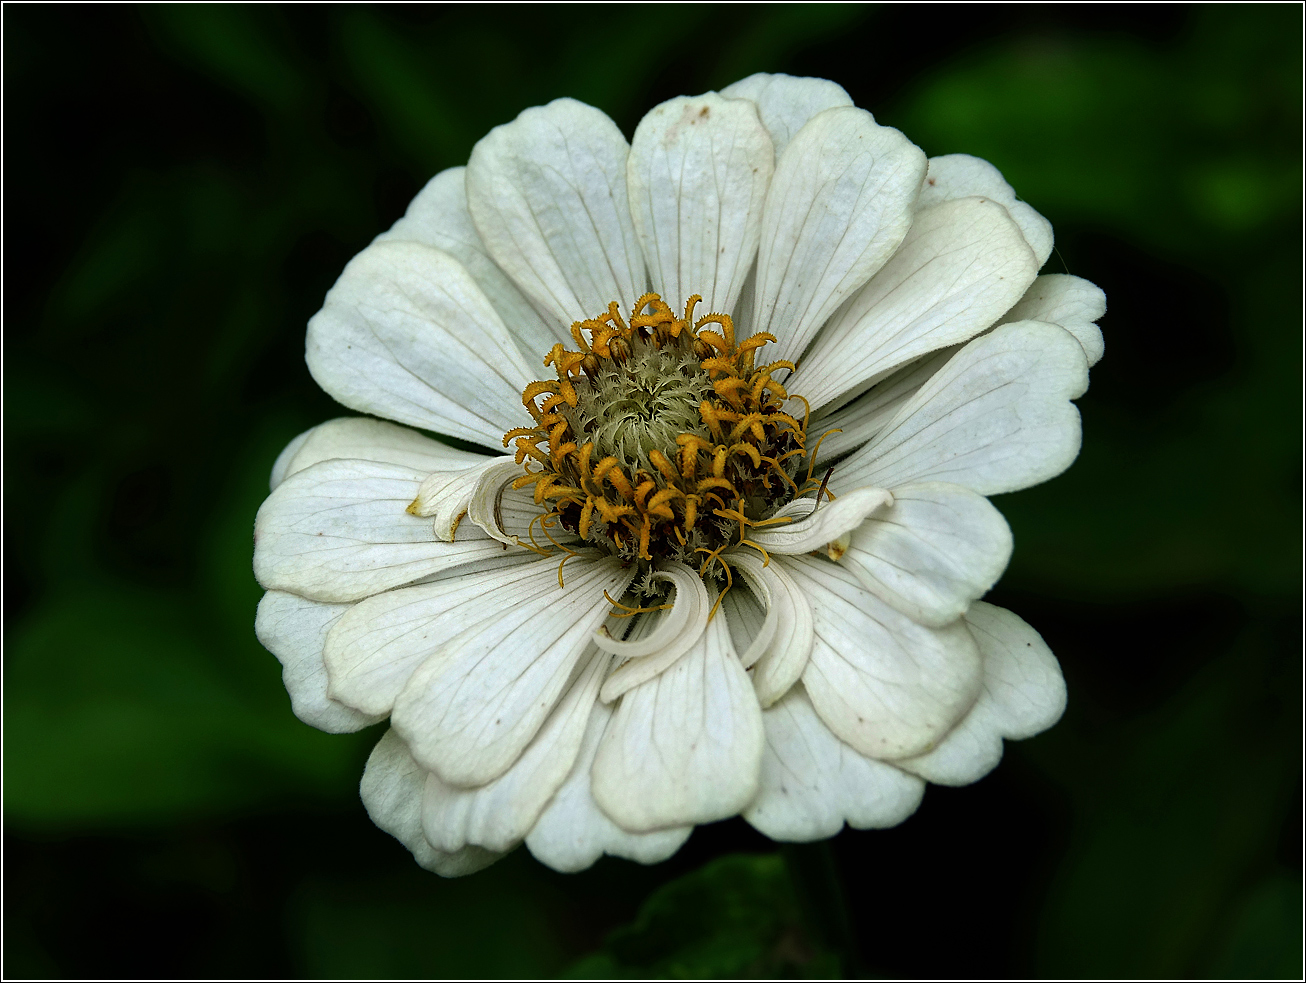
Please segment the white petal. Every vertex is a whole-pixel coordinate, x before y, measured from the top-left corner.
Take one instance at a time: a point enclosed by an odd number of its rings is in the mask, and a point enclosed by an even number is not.
[[[276,489],[262,505],[256,517],[254,574],[264,588],[286,590],[320,601],[354,601],[461,564],[496,555],[503,548],[470,524],[459,528],[456,542],[438,541],[431,521],[406,512],[422,484],[423,475],[405,466],[356,460],[328,460],[291,476]]]
[[[838,468],[842,484],[893,486],[929,480],[948,481],[987,495],[1018,490],[1048,479],[1064,471],[1078,454],[1081,437],[1079,411],[1070,403],[1087,389],[1087,365],[1082,348],[1070,334],[1055,325],[1029,321],[1003,325],[967,344],[913,396],[879,434]]]
[[[468,507],[468,519],[504,545],[547,550],[560,544],[578,541],[578,537],[566,532],[553,519],[546,531],[542,524],[542,516],[551,506],[534,503],[532,485],[513,490],[512,482],[526,472],[511,456],[499,459],[483,471],[472,493]]]
[[[468,210],[464,166],[445,169],[432,177],[410,204],[404,216],[388,231],[377,237],[376,241],[414,241],[440,249],[457,259],[467,270],[488,298],[519,345],[529,364],[534,364],[559,340],[571,345],[572,339],[565,325],[542,317],[505,273],[492,260],[476,229]]]
[[[802,518],[789,523],[766,526],[750,531],[749,538],[768,551],[783,555],[801,554],[820,549],[851,532],[867,517],[892,504],[894,496],[882,488],[862,487],[843,493],[834,501],[826,501]],[[795,499],[790,508],[796,507],[798,503],[814,503],[814,499]]]
[[[443,643],[409,678],[394,704],[392,721],[416,759],[452,785],[483,785],[504,773],[530,742],[557,701],[596,628],[606,618],[611,607],[602,591],[620,597],[636,573],[635,568],[623,569],[615,558],[573,560],[565,568],[566,588],[557,586],[558,564],[551,558],[520,568],[529,575],[482,591],[479,621],[464,628],[469,616],[462,610],[446,611],[425,623],[423,630]]]
[[[591,791],[591,769],[603,734],[612,715],[612,709],[598,702],[593,706],[581,749],[569,775],[526,838],[526,846],[538,860],[563,873],[571,873],[586,869],[605,853],[647,864],[660,862],[676,852],[692,832],[692,826],[677,827],[646,833],[633,833],[619,827],[598,808]]]
[[[574,764],[599,687],[612,658],[592,650],[588,662],[518,760],[503,775],[483,787],[467,789],[450,786],[433,773],[427,775],[421,821],[428,841],[437,849],[453,852],[471,844],[497,851],[511,850],[525,837]]]
[[[326,460],[339,459],[363,460],[402,465],[418,471],[433,472],[474,466],[487,460],[485,455],[459,450],[404,427],[385,421],[367,417],[341,417],[326,422],[306,431],[289,444],[274,467],[273,489],[290,475]]]
[[[833,459],[865,444],[888,425],[907,402],[961,347],[954,346],[924,357],[896,371],[851,402],[832,411],[828,407],[809,424],[808,433],[818,435],[820,462]]]
[[[1014,191],[995,166],[979,158],[962,153],[931,158],[925,184],[917,207],[924,208],[945,200],[977,196],[991,198],[1006,207],[1033,251],[1041,268],[1051,254],[1053,243],[1053,231],[1050,222],[1027,204],[1017,199]]]
[[[696,97],[677,97],[654,108],[641,121],[633,138],[627,170],[631,214],[643,249],[653,289],[677,311],[691,294],[701,294],[705,312],[731,312],[756,254],[766,191],[774,168],[772,143],[751,102],[708,94]]]
[[[818,329],[838,306],[882,267],[909,231],[914,204],[925,172],[925,156],[897,130],[877,125],[869,113],[852,107],[824,110],[803,127],[779,159],[764,210],[752,330],[771,332],[778,340],[777,358],[797,361]]]
[[[767,575],[757,572],[764,569],[761,560],[747,553],[724,553],[724,559],[743,579],[743,583],[736,582],[721,598],[720,615],[726,617],[733,644],[743,667],[750,670],[771,647],[778,629],[779,613]]]
[[[507,566],[457,571],[434,582],[379,594],[357,605],[329,632],[324,654],[330,681],[328,691],[333,698],[372,714],[387,714],[412,673],[444,642],[486,620],[493,620],[498,614],[492,603],[497,595],[521,590],[518,585],[526,581],[536,593],[548,593],[557,586],[537,583],[539,571],[532,565],[540,561],[536,555],[519,551]]]
[[[1021,740],[1051,727],[1061,717],[1066,701],[1065,684],[1055,657],[1037,632],[1011,611],[982,602],[975,602],[966,616],[966,623],[979,646],[984,662],[983,688],[974,708],[934,750],[923,756],[897,761],[898,765],[938,784],[963,785],[977,780],[989,772],[1001,759],[1003,738]]]
[[[520,466],[515,465],[512,457],[488,458],[482,457],[472,466],[453,469],[438,469],[424,478],[413,501],[406,511],[421,517],[433,517],[435,534],[442,540],[452,542],[460,522],[468,513],[474,494],[487,472],[506,463],[520,473]]]
[[[963,615],[972,601],[984,595],[1004,572],[1012,550],[1012,535],[1004,518],[985,498],[960,486],[933,482],[896,487],[893,506],[873,516],[856,529],[842,561],[874,595],[921,624],[940,628]]]
[[[802,679],[814,706],[831,731],[862,754],[882,759],[911,756],[933,746],[973,705],[980,688],[981,660],[974,640],[960,621],[942,630],[923,627],[879,601],[859,584],[852,572],[829,561],[804,557],[785,558],[785,566],[808,598],[814,614],[816,640]]]
[[[451,256],[421,244],[395,241],[372,244],[352,259],[327,296],[324,306],[309,322],[305,359],[314,378],[327,393],[351,408],[478,443],[498,446],[505,431],[526,421],[520,395],[533,376],[507,329],[469,273]]]
[[[806,842],[834,836],[846,824],[856,829],[885,828],[899,824],[916,810],[924,792],[924,782],[886,763],[863,756],[833,735],[818,716],[801,684],[763,714],[766,737],[758,796],[744,813],[744,818],[766,836],[779,841]]]
[[[301,720],[328,733],[351,733],[378,722],[384,716],[361,713],[327,696],[328,679],[323,659],[323,652],[328,632],[349,608],[349,604],[329,604],[313,601],[283,591],[268,591],[261,600],[257,612],[255,628],[259,641],[276,656],[283,666],[282,678],[291,699],[293,712]]]
[[[731,84],[721,91],[721,95],[732,98],[749,100],[756,104],[762,123],[770,133],[776,157],[780,156],[789,142],[811,118],[825,109],[853,105],[853,101],[840,85],[825,79],[777,74],[757,73]]]
[[[626,183],[627,143],[614,123],[601,111],[571,99],[558,99],[545,106],[524,110],[513,123],[496,127],[474,147],[467,169],[466,182],[469,210],[492,258],[542,310],[563,325],[605,313],[610,302],[617,301],[624,309],[645,291],[644,263],[631,219]]]
[[[936,349],[966,341],[995,323],[1019,299],[1037,274],[1037,264],[1019,229],[1002,206],[985,198],[964,198],[918,211],[906,239],[885,266],[842,308],[818,336],[789,389],[803,394],[815,409],[887,375],[892,370]]]
[[[769,605],[767,617],[775,619],[775,631],[753,667],[753,684],[760,707],[767,708],[780,698],[801,678],[814,644],[814,621],[811,608],[802,592],[779,559],[765,566],[756,558],[742,552],[729,556],[729,562],[738,569],[759,596],[765,596]]]
[[[269,480],[269,490],[273,490],[284,480],[288,473],[290,464],[294,457],[313,433],[316,427],[304,431],[291,440],[274,461]]]
[[[1071,333],[1083,347],[1090,367],[1096,364],[1105,352],[1101,329],[1095,323],[1106,313],[1106,300],[1104,292],[1089,281],[1067,274],[1049,274],[1037,277],[1020,301],[997,323],[1004,323],[1025,320],[1038,320],[1059,325]]]
[[[616,640],[602,626],[595,635],[594,644],[601,649],[627,659],[603,685],[601,696],[604,703],[612,702],[629,690],[653,678],[680,659],[695,643],[705,628],[712,602],[700,576],[687,565],[674,561],[660,561],[649,579],[672,583],[675,589],[672,608],[650,622],[652,628],[636,640]]]
[[[463,876],[487,867],[503,855],[473,846],[452,853],[436,850],[426,840],[421,827],[421,807],[426,772],[414,760],[393,730],[388,730],[370,754],[360,786],[361,798],[370,818],[378,827],[395,837],[409,849],[422,867],[446,877]]]
[[[745,278],[738,298],[731,313],[736,339],[746,339],[752,335],[752,315],[756,290],[756,276],[757,266],[755,258]]]
[[[712,620],[693,649],[668,670],[624,695],[600,745],[593,768],[593,796],[605,813],[626,830],[640,832],[717,820],[738,813],[755,796],[763,740],[761,713],[747,675],[740,665],[723,618]]]

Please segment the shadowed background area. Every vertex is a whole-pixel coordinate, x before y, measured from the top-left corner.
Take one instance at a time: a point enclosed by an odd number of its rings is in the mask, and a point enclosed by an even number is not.
[[[1301,971],[1300,603],[1301,599],[1301,8],[714,6],[532,8],[11,7],[5,12],[4,968],[6,976],[988,976],[1298,976]],[[384,727],[334,738],[294,719],[274,659],[255,641],[251,530],[275,454],[296,433],[342,411],[312,383],[303,361],[304,325],[348,259],[393,222],[431,173],[465,161],[476,139],[525,108],[567,94],[605,109],[629,137],[644,111],[670,96],[716,88],[758,70],[828,77],[931,154],[965,152],[988,158],[1055,227],[1058,247],[1046,271],[1080,274],[1107,291],[1106,352],[1082,401],[1085,449],[1067,475],[996,502],[1016,532],[1012,567],[991,597],[1039,628],[1061,660],[1071,696],[1066,718],[1049,733],[1009,748],[997,771],[972,788],[930,788],[917,815],[890,832],[845,831],[827,847],[778,848],[737,819],[699,829],[676,858],[653,869],[607,858],[582,875],[558,876],[521,851],[465,881],[438,880],[365,818],[356,790],[365,757]]]

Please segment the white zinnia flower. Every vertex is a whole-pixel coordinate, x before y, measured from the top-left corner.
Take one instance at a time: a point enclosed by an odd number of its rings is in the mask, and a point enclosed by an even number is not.
[[[1002,574],[1013,546],[1007,524],[984,496],[1025,488],[1062,472],[1080,448],[1077,399],[1101,350],[1102,291],[1075,276],[1036,276],[1052,248],[1052,230],[984,160],[958,155],[931,159],[824,80],[758,74],[716,93],[667,101],[645,116],[630,145],[603,112],[567,98],[528,110],[478,143],[467,166],[435,175],[399,222],[351,261],[308,326],[307,361],[315,380],[341,403],[371,416],[331,420],[294,439],[277,460],[255,531],[259,638],[280,658],[296,715],[323,730],[346,733],[390,717],[361,782],[368,814],[439,874],[470,873],[521,843],[558,871],[582,870],[606,853],[652,863],[675,852],[695,825],[738,814],[775,840],[808,840],[900,822],[918,806],[925,782],[969,784],[997,765],[1004,739],[1029,737],[1054,723],[1065,703],[1059,666],[1036,632],[1014,614],[978,600]],[[510,453],[458,451],[408,426]]]

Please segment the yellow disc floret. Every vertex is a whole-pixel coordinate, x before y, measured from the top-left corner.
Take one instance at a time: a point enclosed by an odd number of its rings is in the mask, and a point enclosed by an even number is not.
[[[557,523],[589,544],[633,562],[666,558],[697,563],[706,576],[726,546],[748,542],[747,528],[765,524],[775,510],[811,484],[811,467],[798,479],[807,452],[806,423],[784,409],[790,395],[774,373],[795,368],[788,360],[758,364],[756,355],[775,337],[763,332],[737,342],[731,317],[713,312],[693,320],[701,296],[691,296],[680,317],[655,293],[638,298],[626,321],[614,301],[603,315],[571,325],[576,351],[557,343],[543,362],[556,372],[556,379],[532,382],[521,397],[536,425],[508,431],[503,445],[515,444],[517,460],[526,470],[513,487],[533,485],[535,502],[551,505],[543,525]]]

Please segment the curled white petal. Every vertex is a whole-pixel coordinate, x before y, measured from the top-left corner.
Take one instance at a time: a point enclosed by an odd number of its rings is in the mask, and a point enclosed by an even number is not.
[[[435,470],[424,478],[413,501],[407,509],[411,514],[434,518],[434,530],[441,540],[452,542],[461,519],[468,514],[473,495],[486,471],[507,461],[510,465],[514,459],[508,458],[482,458],[468,466]]]
[[[771,588],[772,578],[765,575],[762,560],[743,550],[725,553],[725,561],[740,573],[756,598],[756,602],[745,607],[738,599],[743,592],[736,587],[725,594],[722,604],[724,614],[731,614],[732,639],[738,639],[734,618],[748,619],[748,643],[742,648],[735,642],[742,666],[746,669],[752,668],[770,649],[777,633],[780,613]],[[760,603],[762,612],[760,620],[753,624],[751,614]]]
[[[546,529],[543,517],[549,507],[534,502],[532,485],[515,490],[511,484],[525,472],[511,457],[505,457],[484,468],[467,504],[467,518],[494,539],[506,545],[547,552],[565,543],[577,541],[577,537],[561,529],[554,519]]]
[[[760,559],[740,551],[730,556],[729,562],[736,567],[760,596],[764,591],[768,601],[767,617],[774,620],[774,631],[753,667],[753,684],[760,706],[766,708],[782,697],[803,674],[814,643],[814,620],[810,605],[780,559],[764,566]]]
[[[702,579],[687,565],[673,561],[661,561],[650,579],[672,582],[675,590],[672,608],[661,615],[652,631],[637,640],[616,640],[603,627],[594,635],[594,644],[602,650],[628,659],[603,685],[601,696],[604,702],[611,702],[632,688],[652,678],[672,665],[694,645],[706,626],[708,613],[712,603]]]
[[[760,710],[747,676],[736,656],[724,618],[711,621],[691,651],[668,669],[624,695],[602,739],[593,768],[593,796],[604,812],[620,826],[636,833],[717,820],[736,814],[755,796],[763,740]]]
[[[819,549],[839,539],[857,527],[866,517],[893,503],[893,494],[882,488],[862,487],[843,493],[834,501],[828,501],[809,511],[806,517],[789,523],[766,526],[750,531],[749,538],[768,551],[783,555],[807,553]],[[799,499],[794,502],[804,502],[809,500]],[[800,510],[795,508],[793,514]]]
[[[1012,551],[1013,539],[1005,519],[985,498],[958,485],[930,482],[897,487],[893,506],[873,516],[854,531],[842,561],[873,594],[925,626],[943,627],[964,614],[970,603],[987,592],[1004,572]]]
[[[457,566],[494,556],[503,549],[473,526],[460,526],[454,542],[437,540],[431,520],[407,512],[425,476],[405,466],[358,460],[327,460],[289,476],[263,503],[255,519],[254,573],[261,585],[322,601],[337,602],[355,601]]]

